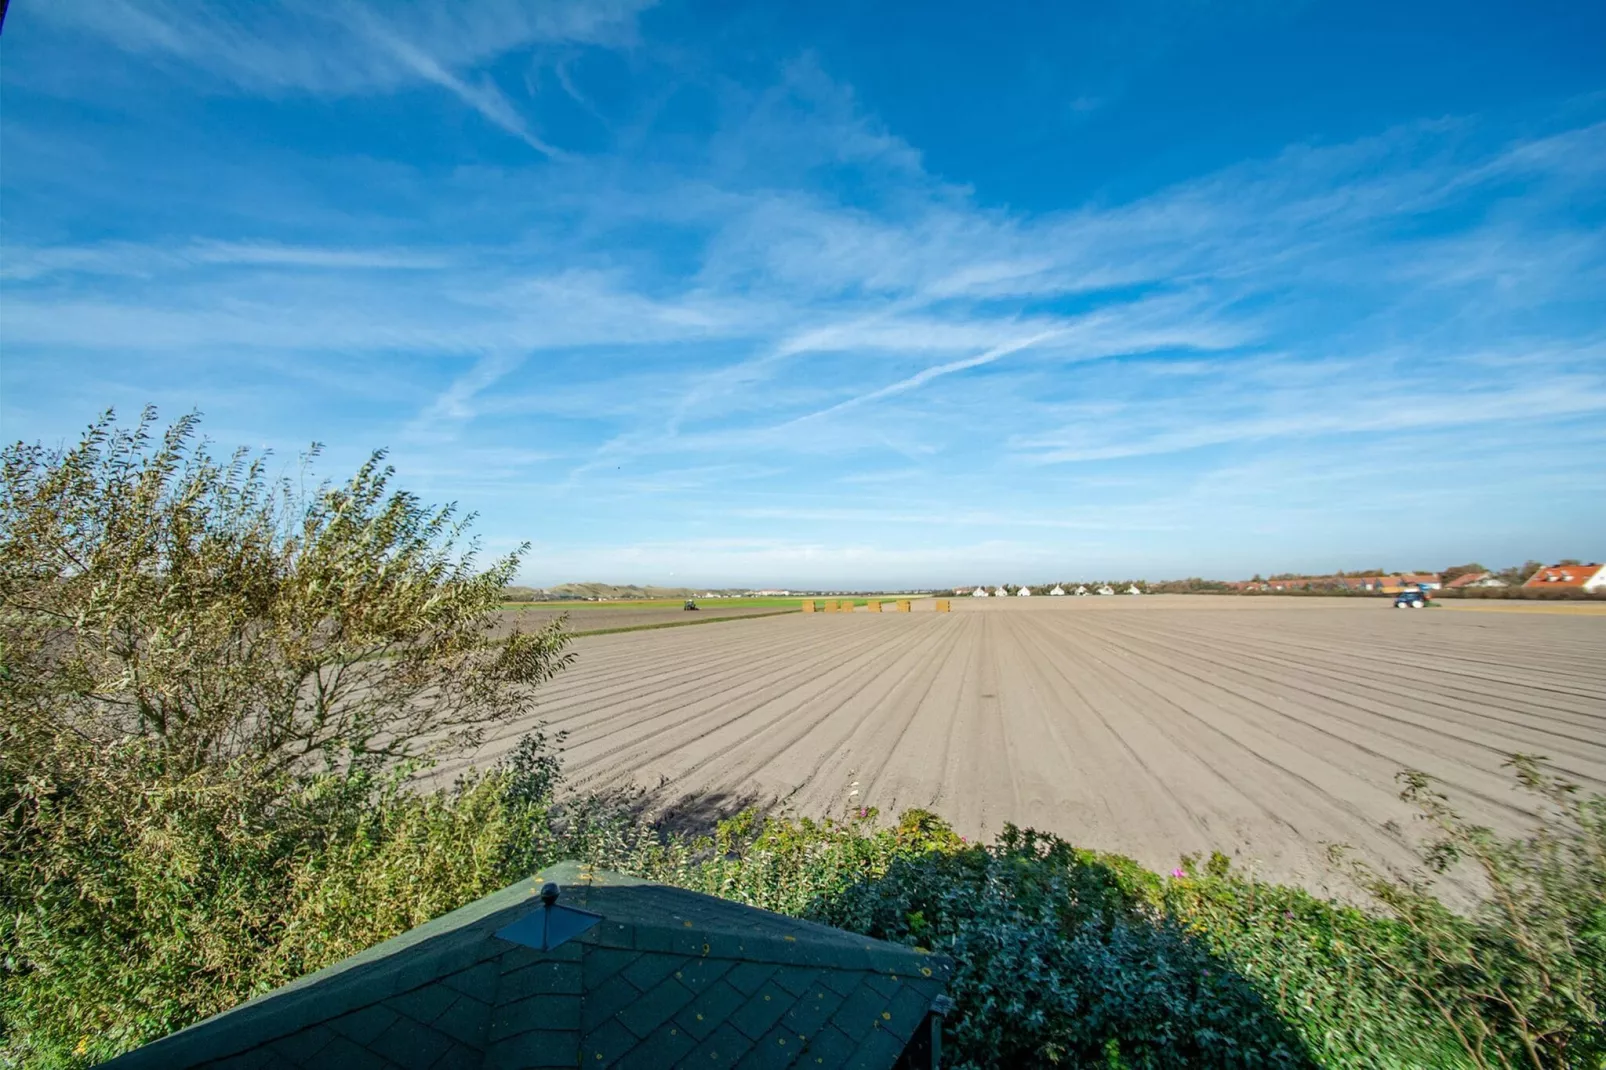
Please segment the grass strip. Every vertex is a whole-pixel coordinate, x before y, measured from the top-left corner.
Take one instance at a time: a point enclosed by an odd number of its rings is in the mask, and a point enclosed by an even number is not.
[[[690,626],[727,621],[752,620],[801,612],[801,608],[777,610],[773,612],[728,616],[718,616],[695,619],[580,631],[575,631],[568,633],[576,637],[602,635]]]

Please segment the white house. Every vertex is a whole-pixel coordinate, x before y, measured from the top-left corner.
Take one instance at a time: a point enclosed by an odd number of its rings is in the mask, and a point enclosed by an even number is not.
[[[1051,596],[1064,596],[1066,593],[1062,586],[1057,585],[1049,592]]]
[[[1008,592],[1003,586],[999,586],[994,593],[998,597],[1008,597]]]
[[[990,596],[987,590],[984,586],[978,586],[971,592],[971,596],[977,598],[986,598]]]
[[[1125,593],[1129,595],[1141,595],[1142,593],[1140,589],[1135,585],[1130,585]]]
[[[1021,586],[1017,592],[1017,597],[1030,597],[1032,593],[1029,587],[1025,586]]]
[[[1088,595],[1088,588],[1084,585],[1079,585],[1074,592],[1076,596],[1084,596]]]
[[[1099,595],[1104,596],[1114,595],[1115,593],[1113,588],[1106,584],[1099,587],[1098,592]]]

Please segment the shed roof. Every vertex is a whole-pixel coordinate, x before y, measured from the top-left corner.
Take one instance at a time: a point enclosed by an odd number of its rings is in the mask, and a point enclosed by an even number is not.
[[[919,1035],[952,970],[948,959],[700,894],[565,862],[313,974],[112,1061],[117,1070],[202,1067],[235,1070],[314,1066],[423,1068],[633,1066],[891,1067]],[[600,913],[604,920],[572,941],[544,951],[500,938],[497,930],[544,908],[534,893],[546,879],[564,887],[560,904]]]

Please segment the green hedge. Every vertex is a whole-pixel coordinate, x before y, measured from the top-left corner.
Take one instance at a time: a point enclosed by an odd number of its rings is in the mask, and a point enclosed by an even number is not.
[[[1438,598],[1475,600],[1480,599],[1545,601],[1606,601],[1606,591],[1586,591],[1575,588],[1554,589],[1521,587],[1495,588],[1483,588],[1468,587],[1433,592],[1433,597]]]
[[[956,1066],[1357,1067],[1601,1066],[1606,1050],[1600,1015],[1606,988],[1606,801],[1585,799],[1521,761],[1517,775],[1550,805],[1553,818],[1534,839],[1507,842],[1462,824],[1421,778],[1405,789],[1442,835],[1423,855],[1428,868],[1471,858],[1507,905],[1460,917],[1437,904],[1426,885],[1400,884],[1355,870],[1379,905],[1364,912],[1232,872],[1220,855],[1161,877],[1122,857],[1083,851],[1051,836],[1010,828],[994,844],[968,844],[933,814],[913,810],[889,826],[871,809],[834,821],[763,819],[746,812],[696,840],[642,825],[628,801],[588,797],[558,803],[559,765],[548,741],[532,736],[505,766],[424,796],[392,783],[316,776],[292,791],[256,784],[243,769],[170,783],[131,754],[110,755],[138,773],[123,796],[87,777],[79,787],[4,784],[12,807],[32,808],[46,839],[20,843],[0,861],[3,1056],[11,1066],[82,1067],[169,1032],[485,894],[568,856],[951,955],[957,963],[946,1043]]]

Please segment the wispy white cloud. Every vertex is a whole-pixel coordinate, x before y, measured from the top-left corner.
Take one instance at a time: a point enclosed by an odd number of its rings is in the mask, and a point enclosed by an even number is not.
[[[1239,368],[1229,380],[1197,386],[1181,395],[1162,398],[1138,388],[1121,407],[1120,419],[1100,421],[1095,429],[1073,427],[1038,435],[1017,436],[1011,443],[1025,461],[1041,465],[1172,454],[1233,443],[1315,439],[1335,435],[1380,434],[1519,422],[1542,422],[1606,412],[1606,349],[1599,340],[1584,340],[1575,348],[1514,350],[1506,374],[1476,376],[1473,362],[1462,363],[1462,381],[1445,383],[1438,367],[1420,372],[1390,367],[1390,357],[1311,363],[1280,362]],[[1486,359],[1486,369],[1506,362]]]
[[[469,4],[440,2],[370,6],[351,0],[317,3],[301,0],[275,4],[224,5],[197,0],[58,0],[30,13],[103,39],[123,51],[185,63],[245,91],[298,91],[319,94],[385,93],[437,78],[432,68],[445,71],[473,68],[514,50],[544,43],[623,45],[635,40],[635,17],[651,3],[640,0],[591,0],[534,4],[503,0]],[[413,51],[398,51],[390,42],[400,42]]]
[[[198,240],[181,246],[121,243],[32,247],[8,245],[0,250],[0,278],[24,280],[63,275],[122,275],[150,277],[160,272],[199,266],[253,266],[320,269],[338,271],[443,269],[451,263],[448,256],[421,250],[303,246],[274,242],[245,242]]]
[[[405,69],[424,81],[446,90],[496,126],[520,139],[533,148],[554,159],[567,159],[569,155],[537,136],[523,117],[492,81],[483,76],[472,83],[452,72],[442,61],[419,45],[407,40],[371,13],[355,8],[350,11],[350,20],[358,35],[379,51],[391,55]]]
[[[914,390],[938,378],[990,364],[1057,336],[1063,331],[1047,331],[996,346],[980,354],[931,366],[898,381],[853,397],[824,409],[797,418],[789,422],[789,426],[830,416],[886,398]]]
[[[651,0],[559,0],[536,4],[507,1],[368,5],[357,0],[295,1],[279,4],[223,5],[196,0],[60,0],[40,7],[38,14],[76,33],[91,34],[121,50],[201,73],[242,93],[352,95],[389,93],[425,84],[444,89],[493,124],[551,158],[568,156],[534,132],[530,122],[487,75],[472,72],[508,53],[548,44],[622,46],[635,40],[635,18]]]

